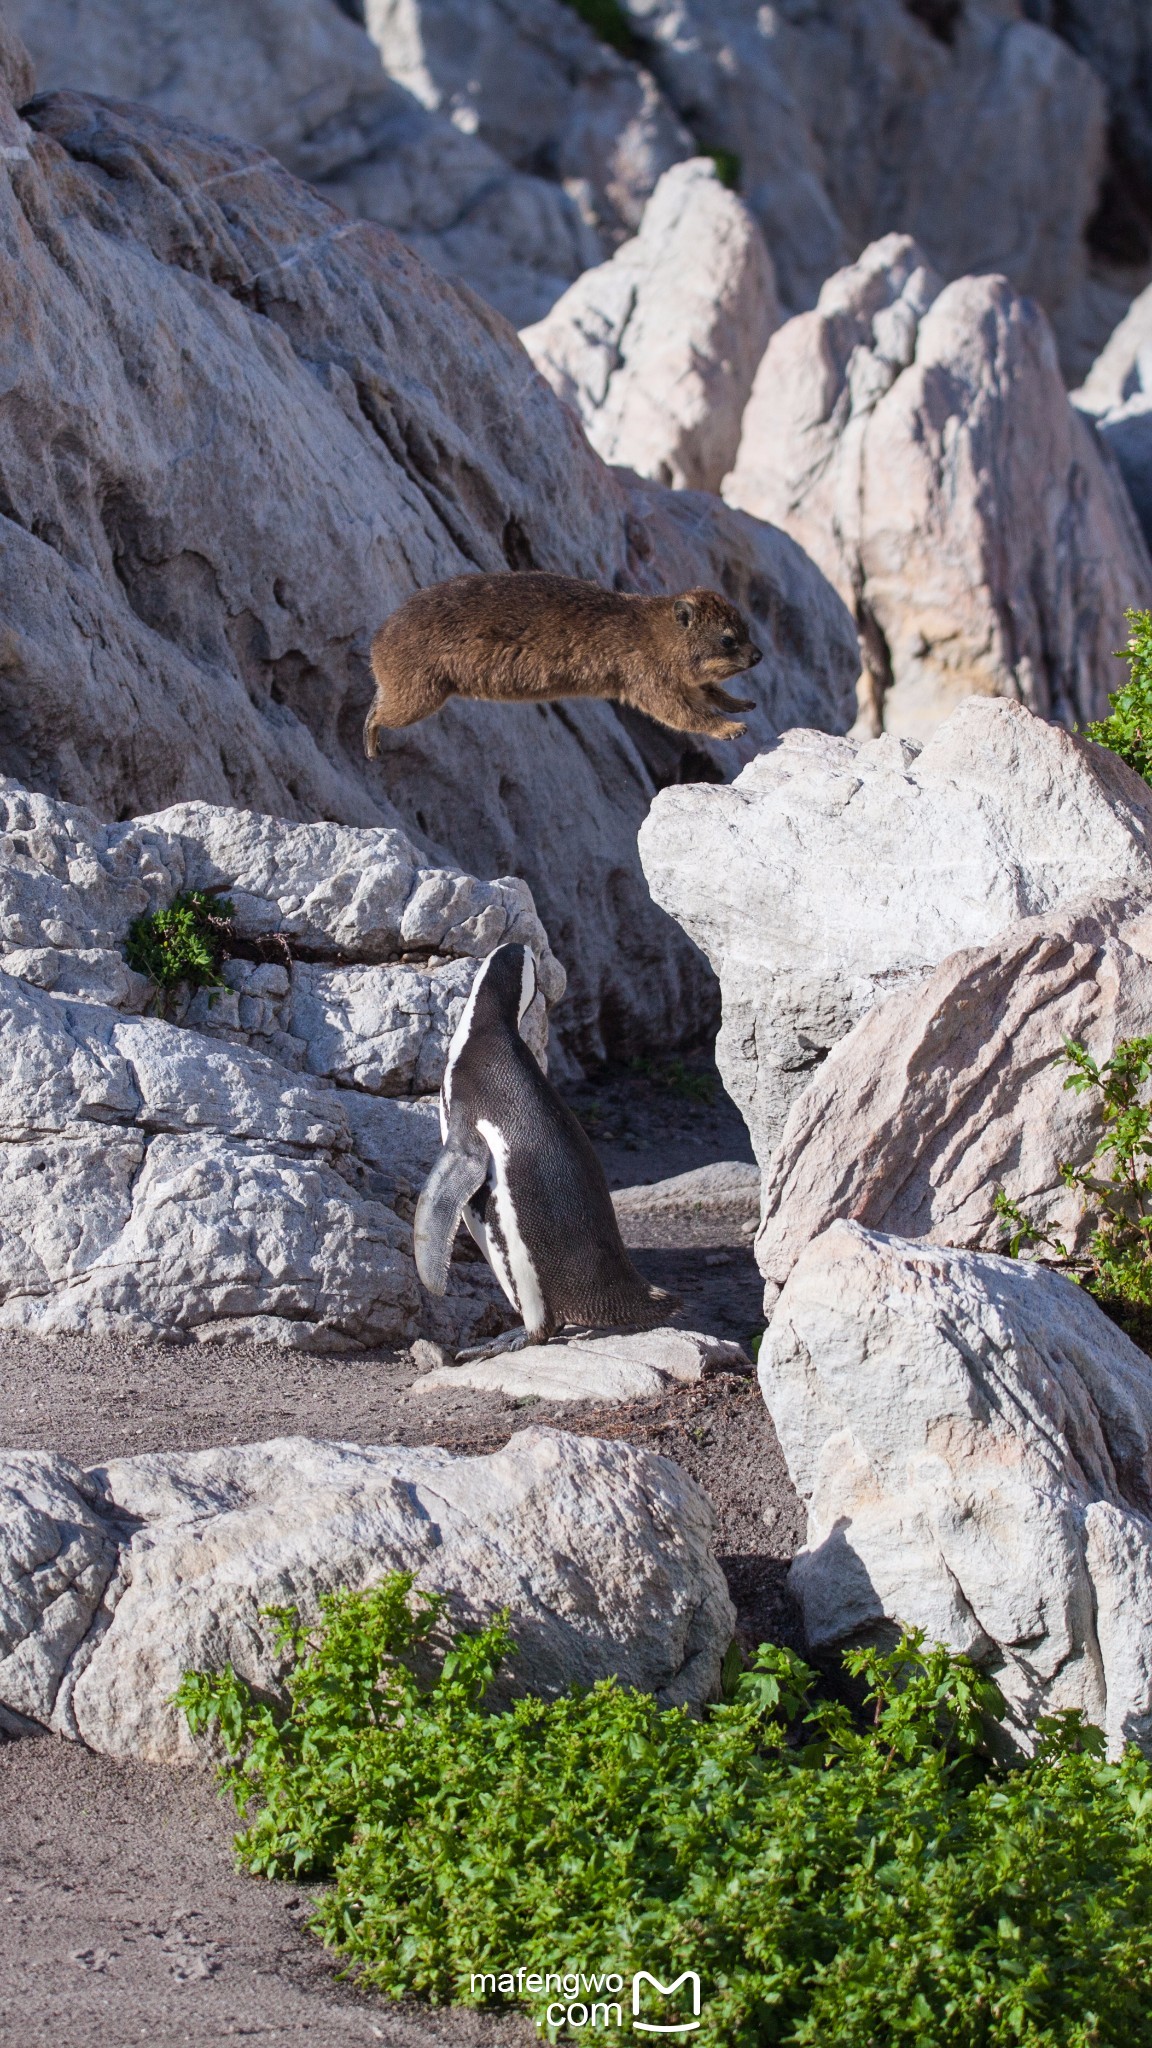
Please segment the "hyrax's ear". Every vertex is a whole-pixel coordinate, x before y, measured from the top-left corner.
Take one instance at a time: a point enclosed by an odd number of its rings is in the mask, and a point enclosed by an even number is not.
[[[679,625],[686,629],[690,624],[694,615],[694,607],[690,601],[684,598],[678,598],[674,605],[674,615]]]

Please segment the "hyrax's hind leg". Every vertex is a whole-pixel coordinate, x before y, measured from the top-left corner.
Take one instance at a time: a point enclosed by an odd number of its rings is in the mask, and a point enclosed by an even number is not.
[[[420,721],[441,708],[453,691],[452,683],[431,668],[402,667],[373,647],[372,663],[376,684],[376,695],[364,725],[364,751],[369,758],[375,758],[378,736],[382,729],[399,729]]]

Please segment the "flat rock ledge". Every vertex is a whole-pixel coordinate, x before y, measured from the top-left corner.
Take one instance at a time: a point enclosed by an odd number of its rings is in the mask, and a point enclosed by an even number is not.
[[[911,1624],[989,1669],[1005,1693],[1023,1747],[1039,1715],[1076,1707],[1106,1732],[1113,1756],[1130,1740],[1152,1754],[1152,1360],[1111,1323],[1081,1287],[1032,1263],[909,1242],[838,1221],[801,1254],[760,1352],[760,1383],[794,1482],[808,1512],[807,1540],[790,1571],[811,1647],[819,1652],[867,1640],[890,1641],[899,1627]]]
[[[437,1367],[415,1383],[415,1393],[434,1392],[465,1387],[487,1392],[501,1392],[511,1397],[566,1401],[593,1400],[610,1402],[660,1398],[672,1383],[696,1383],[713,1371],[752,1373],[752,1362],[738,1343],[693,1332],[665,1327],[622,1335],[578,1337],[458,1365]]]
[[[447,1594],[453,1620],[474,1628],[507,1607],[518,1649],[506,1688],[550,1695],[612,1675],[668,1704],[700,1704],[714,1695],[736,1618],[715,1556],[713,1511],[700,1489],[670,1459],[627,1445],[530,1427],[490,1456],[457,1456],[438,1448],[370,1447],[296,1437],[200,1452],[148,1454],[85,1470],[50,1452],[0,1454],[0,1727],[13,1736],[46,1728],[110,1756],[169,1763],[193,1761],[198,1752],[170,1699],[184,1671],[232,1666],[248,1680],[276,1695],[282,1675],[261,1608],[290,1603],[312,1619],[326,1589],[371,1587],[394,1569],[412,1570],[419,1589]]]

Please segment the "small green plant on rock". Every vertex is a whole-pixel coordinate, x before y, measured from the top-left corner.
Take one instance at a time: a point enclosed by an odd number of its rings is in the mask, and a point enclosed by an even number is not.
[[[1129,663],[1129,681],[1110,697],[1111,710],[1107,719],[1090,724],[1084,728],[1085,736],[1110,749],[1147,781],[1152,781],[1152,612],[1129,609],[1125,614],[1130,630],[1129,641],[1121,656]]]
[[[130,967],[150,978],[158,989],[166,993],[180,985],[217,987],[221,985],[220,969],[233,936],[231,900],[198,889],[176,895],[170,907],[136,918],[129,929],[125,954]]]
[[[1055,1263],[1068,1267],[1100,1301],[1152,1310],[1152,1105],[1142,1097],[1152,1074],[1152,1036],[1121,1040],[1107,1060],[1099,1064],[1082,1044],[1068,1039],[1056,1059],[1071,1067],[1064,1087],[1079,1094],[1094,1090],[1099,1096],[1103,1130],[1090,1163],[1082,1168],[1063,1162],[1059,1170],[1064,1185],[1077,1189],[1096,1212],[1095,1230],[1084,1255],[1077,1259],[1053,1232],[1032,1222],[1023,1209],[1000,1189],[995,1199],[996,1212],[1009,1227],[1008,1253],[1015,1257],[1025,1244],[1045,1248]]]
[[[865,1698],[861,1712],[817,1696],[815,1674],[788,1650],[761,1645],[746,1669],[727,1659],[723,1700],[699,1717],[608,1681],[558,1699],[527,1697],[495,1712],[486,1697],[510,1642],[504,1618],[475,1635],[447,1635],[443,1601],[415,1594],[410,1574],[396,1574],[371,1591],[329,1594],[313,1631],[288,1609],[275,1614],[287,1667],[285,1711],[260,1698],[233,1672],[187,1675],[176,1698],[197,1734],[214,1729],[229,1757],[222,1776],[245,1820],[236,1845],[242,1866],[268,1877],[329,1880],[311,1924],[372,1988],[441,2003],[526,2005],[548,2039],[567,2038],[567,2002],[541,1983],[548,1973],[622,1980],[643,1969],[670,1984],[687,1968],[700,1973],[702,2048],[1134,2048],[1152,2039],[1152,1766],[1135,1751],[1108,1764],[1101,1736],[1073,1712],[1040,1723],[1035,1755],[1013,1764],[999,1760],[989,1730],[1005,1709],[994,1685],[968,1662],[909,1633],[889,1654],[863,1648],[844,1659]]]
[[[628,16],[619,0],[566,0],[569,6],[593,32],[599,40],[627,58],[635,59],[642,55],[641,47]]]

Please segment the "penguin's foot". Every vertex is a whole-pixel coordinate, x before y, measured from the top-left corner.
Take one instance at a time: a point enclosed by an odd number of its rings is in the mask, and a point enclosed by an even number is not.
[[[456,1354],[457,1365],[520,1351],[531,1343],[547,1341],[542,1337],[532,1337],[524,1327],[518,1330],[504,1333],[482,1344],[461,1351]]]

